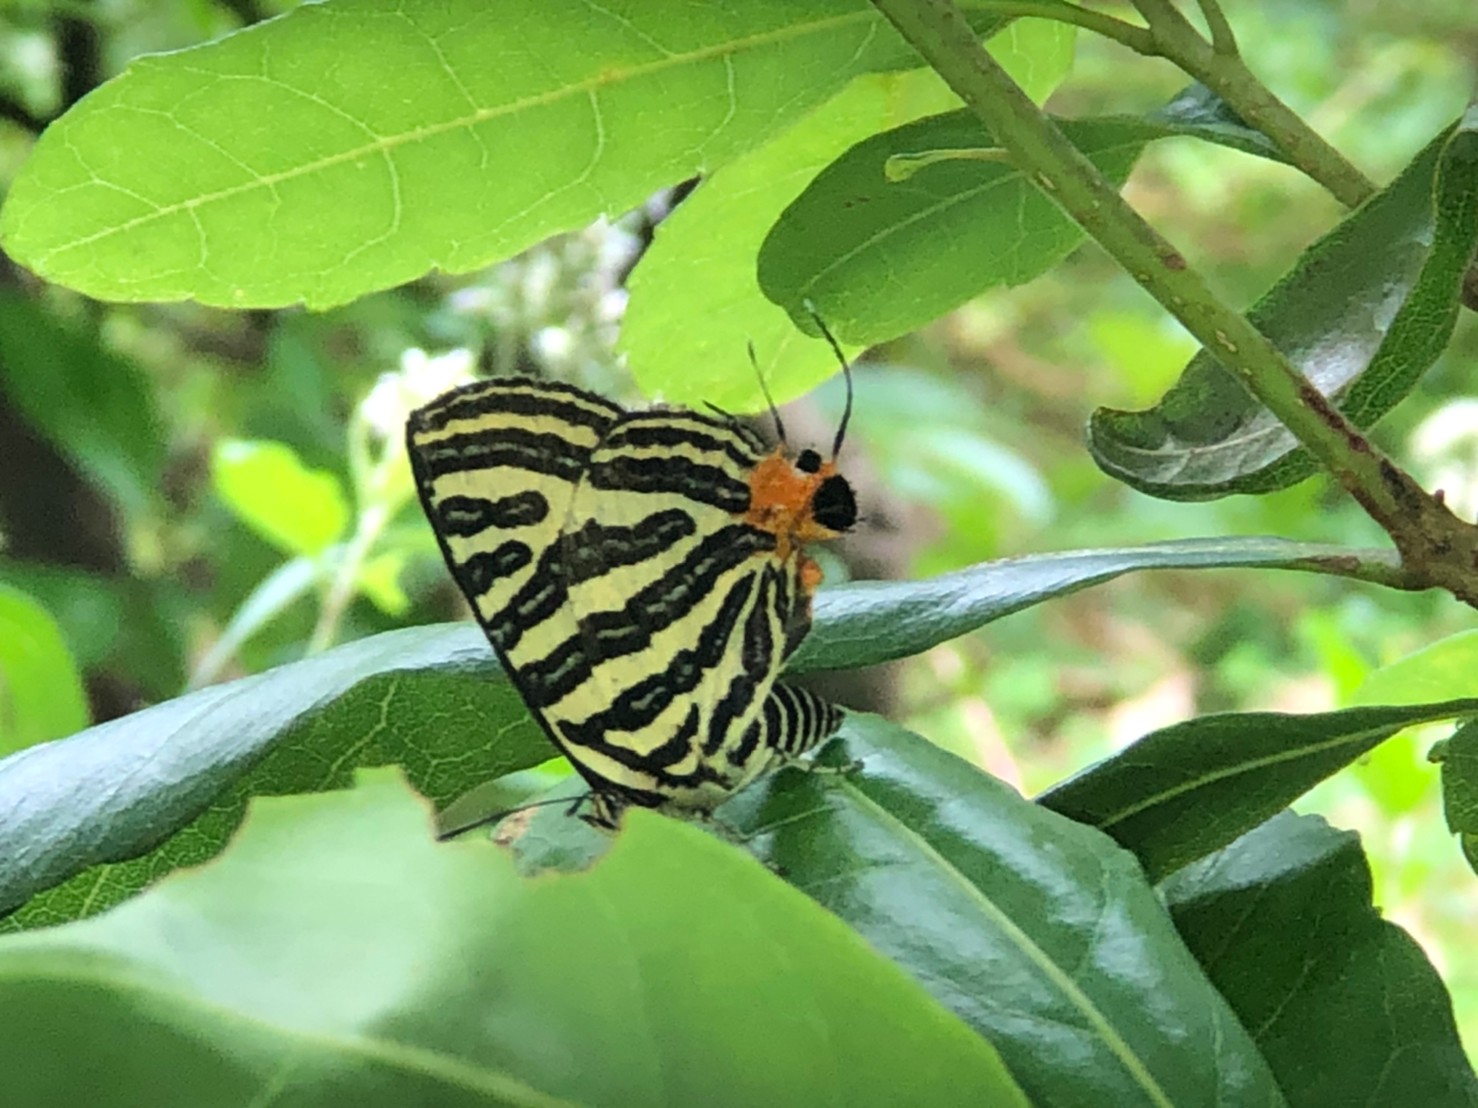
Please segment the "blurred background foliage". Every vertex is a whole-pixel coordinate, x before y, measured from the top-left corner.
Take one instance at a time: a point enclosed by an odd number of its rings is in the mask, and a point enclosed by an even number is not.
[[[414,499],[399,440],[406,410],[477,372],[545,372],[629,402],[643,402],[612,352],[625,301],[623,280],[682,187],[635,212],[547,243],[508,263],[458,278],[432,277],[328,313],[219,311],[189,306],[105,306],[36,282],[0,258],[0,755],[175,695],[191,685],[251,673],[353,637],[463,614]],[[1352,545],[1383,545],[1383,535],[1339,490],[1317,478],[1276,495],[1177,505],[1146,498],[1102,476],[1083,449],[1082,426],[1095,406],[1145,407],[1173,381],[1196,347],[1136,284],[1088,246],[1043,280],[989,296],[868,358],[857,374],[857,411],[846,464],[863,497],[866,526],[827,558],[828,577],[926,575],[995,557],[1203,535],[1266,534]],[[1472,612],[1444,595],[1396,593],[1323,576],[1220,571],[1133,576],[1017,615],[867,679],[851,702],[875,707],[1032,794],[1150,730],[1199,713],[1234,710],[1318,711],[1400,694],[1381,667],[1472,624]],[[1386,181],[1465,104],[1478,69],[1478,9],[1468,0],[1439,0],[1419,6],[1313,0],[1244,0],[1229,11],[1246,57],[1277,93],[1377,181]],[[1426,734],[1388,742],[1367,764],[1324,785],[1300,806],[1362,832],[1383,909],[1422,941],[1450,986],[1470,1052],[1478,1045],[1478,886],[1446,832]],[[1341,214],[1336,202],[1290,168],[1188,140],[1153,143],[1129,181],[1128,196],[1234,303],[1251,303]],[[0,187],[9,182],[44,123],[139,53],[190,46],[291,6],[283,3],[111,0],[90,4],[12,3],[0,20]],[[1478,325],[1467,312],[1448,351],[1375,438],[1470,519],[1478,509]],[[1178,71],[1083,34],[1073,73],[1048,106],[1061,114],[1150,111],[1185,84]],[[825,441],[842,408],[839,380],[786,412],[792,439]]]

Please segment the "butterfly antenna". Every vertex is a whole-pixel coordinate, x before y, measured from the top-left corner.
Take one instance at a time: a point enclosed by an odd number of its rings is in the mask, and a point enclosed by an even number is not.
[[[769,391],[759,366],[753,341],[749,339],[747,346],[749,357],[762,393],[765,398],[773,419],[778,441],[783,445],[787,442],[782,420],[778,410]]]
[[[833,459],[839,454],[852,413],[853,401],[853,382],[849,364],[837,340],[817,311],[812,303],[808,300],[805,306],[832,349],[841,365],[846,383],[846,400],[843,415],[835,437],[832,454]]]

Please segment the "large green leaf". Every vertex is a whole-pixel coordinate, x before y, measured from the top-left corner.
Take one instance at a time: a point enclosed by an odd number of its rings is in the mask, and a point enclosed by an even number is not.
[[[677,0],[623,0],[596,6],[576,0],[455,0],[435,5],[367,0],[352,4],[310,4],[203,47],[138,59],[49,127],[15,182],[0,218],[0,241],[10,256],[48,279],[102,299],[166,301],[187,298],[221,306],[335,305],[438,269],[458,273],[504,258],[549,235],[637,205],[657,189],[709,169],[763,142],[864,72],[918,63],[879,14],[854,0],[752,0],[736,5],[691,4]]]
[[[12,926],[54,922],[113,903],[178,865],[197,863],[216,851],[237,823],[247,795],[315,790],[343,783],[354,766],[400,762],[432,800],[443,803],[489,778],[538,764],[554,753],[506,681],[474,624],[406,629],[366,639],[256,676],[201,690],[0,762],[0,912],[66,880],[7,922]],[[1245,565],[1311,568],[1352,552],[1265,539],[1156,544],[1143,548],[1012,559],[914,583],[856,583],[820,592],[814,631],[797,656],[797,670],[866,665],[915,653],[1022,608],[1140,569]]]
[[[19,1105],[226,1105],[271,1102],[373,1105],[688,1105],[832,1104],[1027,1105],[992,1048],[843,925],[740,854],[689,826],[636,812],[603,864],[590,872],[531,881],[518,877],[507,854],[485,843],[436,844],[428,812],[388,775],[376,774],[350,793],[256,803],[238,840],[211,866],[174,876],[127,906],[70,926],[0,939],[0,1008],[25,1017],[6,1021],[6,1080],[7,1103]]]
[[[1072,1108],[1188,1105],[1279,1105],[1283,1100],[1246,1032],[1188,954],[1135,860],[1101,834],[1030,803],[1003,784],[937,747],[876,717],[852,716],[826,752],[830,761],[860,759],[861,767],[843,775],[787,771],[732,801],[722,813],[746,833],[760,857],[855,928],[872,946],[912,973],[945,1005],[991,1040],[1033,1103]]]
[[[1458,1037],[1446,988],[1416,942],[1373,908],[1370,870],[1354,833],[1332,829],[1320,819],[1284,813],[1166,881],[1163,891],[1180,934],[1253,1037],[1291,1105],[1302,1108],[1348,1105],[1437,1108],[1471,1108],[1478,1103],[1478,1084]]]
[[[553,752],[511,688],[504,680],[475,628],[450,627],[390,632],[252,677],[211,687],[82,732],[70,739],[29,748],[0,764],[0,912],[46,890],[0,926],[21,927],[59,922],[112,905],[178,866],[200,863],[214,855],[239,823],[248,796],[304,792],[344,786],[356,766],[403,764],[419,790],[443,804],[483,780],[542,762]]]
[[[1294,268],[1249,311],[1248,317],[1356,426],[1368,427],[1403,399],[1446,346],[1456,319],[1464,277],[1478,241],[1478,110],[1475,106],[1459,124],[1429,145],[1395,181],[1303,253]],[[1314,465],[1282,424],[1203,349],[1160,403],[1140,413],[1100,409],[1089,423],[1090,446],[1096,461],[1107,473],[1151,495],[1178,500],[1204,499],[1234,493],[1264,492],[1289,486],[1314,472]]]
[[[778,403],[804,393],[837,371],[834,355],[823,342],[803,339],[785,313],[762,295],[754,263],[764,237],[782,211],[826,164],[869,134],[954,106],[958,99],[931,69],[902,73],[866,75],[768,143],[711,173],[657,228],[654,240],[629,278],[630,301],[623,320],[620,342],[639,386],[650,395],[695,407],[705,402],[736,412],[762,409],[765,403],[753,375],[733,371],[744,362],[746,343],[753,342],[759,369]],[[1074,28],[1047,20],[1019,20],[991,38],[987,49],[1038,98],[1045,98],[1071,65]]]
[[[1405,727],[1478,712],[1478,698],[1432,704],[1357,708],[1315,714],[1237,713],[1203,716],[1154,732],[1039,797],[1044,806],[1107,832],[1138,857],[1154,880],[1226,845],[1288,806],[1292,801]]]
[[[911,123],[861,141],[826,168],[783,212],[761,247],[758,270],[759,287],[808,333],[815,333],[811,304],[844,342],[866,346],[908,333],[994,286],[1023,284],[1046,272],[1083,240],[1083,232],[1042,190],[996,151],[994,139],[972,112],[961,110]],[[1122,184],[1146,143],[1161,138],[1187,135],[1271,155],[1267,142],[1231,120],[1218,100],[1191,90],[1157,113],[1144,117],[1115,116],[1061,121],[1060,128],[1111,181]],[[890,171],[902,159],[916,166],[905,180],[894,180]]]

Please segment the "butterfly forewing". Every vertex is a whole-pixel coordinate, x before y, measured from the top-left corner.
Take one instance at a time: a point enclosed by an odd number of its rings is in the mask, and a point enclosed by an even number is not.
[[[799,575],[801,555],[793,546],[781,558],[775,535],[745,520],[751,497],[749,479],[765,451],[741,425],[682,410],[628,413],[584,391],[552,383],[505,379],[467,386],[412,414],[407,441],[422,500],[455,577],[529,707],[611,810],[625,802],[707,810],[780,758],[804,751],[839,724],[837,709],[807,694],[774,685],[775,675],[809,624],[810,601]]]

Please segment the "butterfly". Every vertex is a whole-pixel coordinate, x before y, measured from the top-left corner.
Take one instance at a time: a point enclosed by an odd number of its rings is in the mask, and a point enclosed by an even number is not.
[[[810,628],[812,596],[823,574],[804,548],[847,532],[857,520],[856,496],[836,465],[851,407],[850,373],[848,403],[828,460],[810,448],[791,454],[776,412],[780,445],[769,450],[754,432],[715,408],[712,415],[674,406],[631,412],[572,384],[525,378],[497,378],[465,384],[411,413],[406,440],[420,498],[453,577],[527,707],[590,787],[590,823],[613,829],[628,804],[703,815],[763,773],[808,751],[840,726],[841,710],[806,690],[776,682],[777,674]]]

